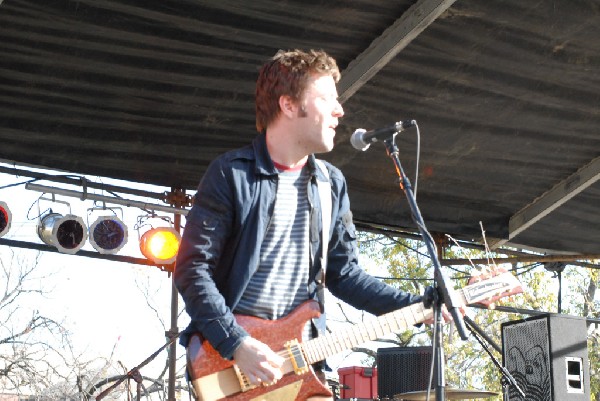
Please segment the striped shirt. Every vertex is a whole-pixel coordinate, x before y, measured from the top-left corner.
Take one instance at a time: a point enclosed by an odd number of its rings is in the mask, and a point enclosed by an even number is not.
[[[261,247],[261,259],[257,270],[252,277],[236,308],[235,313],[250,315],[272,320],[284,317],[308,298],[307,287],[310,261],[309,252],[309,205],[307,194],[309,174],[306,168],[298,170],[286,170],[280,173],[274,209],[270,224]]]

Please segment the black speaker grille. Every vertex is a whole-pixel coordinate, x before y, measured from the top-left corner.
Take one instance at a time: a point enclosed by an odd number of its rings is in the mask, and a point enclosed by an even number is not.
[[[378,385],[378,396],[382,399],[394,399],[394,396],[401,393],[426,390],[428,385],[432,358],[432,347],[403,347],[383,348],[377,349]]]
[[[526,400],[511,386],[509,390],[509,401],[552,401],[551,394],[551,384],[550,367],[549,331],[547,319],[537,319],[506,326],[504,330],[504,360],[505,366],[515,379],[526,395]]]

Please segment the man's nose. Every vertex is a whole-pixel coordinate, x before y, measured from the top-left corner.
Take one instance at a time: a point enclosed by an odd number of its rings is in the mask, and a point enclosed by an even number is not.
[[[338,117],[338,118],[343,116],[344,115],[344,111],[342,106],[341,103],[337,102],[335,109],[334,107],[334,116]]]

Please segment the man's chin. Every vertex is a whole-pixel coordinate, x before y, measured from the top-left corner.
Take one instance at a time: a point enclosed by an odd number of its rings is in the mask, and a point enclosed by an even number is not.
[[[329,152],[333,150],[335,145],[335,141],[333,136],[331,139],[332,140],[327,141],[323,144],[324,146],[324,152]]]
[[[332,144],[325,144],[318,150],[313,153],[317,154],[327,153],[333,150],[334,146],[333,142]]]

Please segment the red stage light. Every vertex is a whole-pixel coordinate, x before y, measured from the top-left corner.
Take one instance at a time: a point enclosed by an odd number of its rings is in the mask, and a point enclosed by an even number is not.
[[[11,221],[11,214],[10,210],[5,202],[0,201],[0,237],[4,236],[10,229]]]

